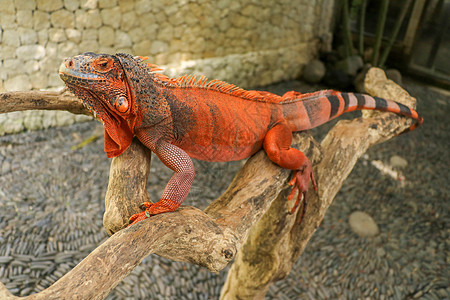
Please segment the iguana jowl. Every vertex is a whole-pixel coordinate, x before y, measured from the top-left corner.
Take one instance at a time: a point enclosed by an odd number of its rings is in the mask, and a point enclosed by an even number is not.
[[[422,119],[415,110],[399,103],[361,94],[345,93],[328,90],[305,94],[292,91],[280,96],[268,92],[243,90],[231,84],[216,80],[209,81],[203,76],[197,79],[193,74],[177,78],[170,78],[155,72],[156,66],[143,63],[143,58],[124,54],[108,55],[89,52],[64,60],[59,70],[60,75],[70,90],[103,121],[105,129],[105,151],[108,157],[119,156],[130,144],[134,136],[155,153],[165,165],[175,172],[166,187],[160,200],[154,204],[145,202],[146,210],[129,218],[133,224],[152,215],[176,210],[186,198],[196,174],[190,157],[207,161],[230,161],[244,159],[264,148],[270,160],[284,168],[294,170],[292,179],[289,184],[294,187],[287,199],[292,199],[298,190],[298,195],[293,211],[306,194],[311,179],[314,188],[317,189],[310,162],[302,152],[290,147],[293,132],[314,128],[346,112],[363,109],[373,109],[391,112],[410,117],[417,121],[408,130],[413,129],[422,123]]]

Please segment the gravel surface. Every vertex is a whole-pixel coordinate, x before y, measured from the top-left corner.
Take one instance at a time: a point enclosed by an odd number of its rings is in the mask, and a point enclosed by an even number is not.
[[[449,134],[450,96],[438,93],[416,82],[406,80],[407,90],[419,100],[419,112],[424,116],[425,122],[422,128],[371,148],[358,163],[340,191],[322,223],[288,277],[269,288],[266,299],[450,299],[449,236]],[[101,224],[110,162],[103,152],[103,137],[77,151],[70,148],[91,136],[98,123],[89,122],[60,128],[0,137],[0,279],[14,295],[28,295],[46,288],[72,268],[107,237]],[[109,295],[107,299],[217,299],[226,277],[226,270],[216,274],[186,263],[175,262],[153,255],[148,257]],[[185,204],[203,208],[224,191],[243,162],[223,163],[207,163],[196,161],[197,178]],[[360,210],[371,216],[379,227],[379,234],[371,238],[361,238],[353,232],[348,223],[349,214]],[[172,173],[157,160],[153,159],[149,185],[152,199],[157,199]],[[319,89],[294,81],[271,86],[265,89],[281,94],[288,90],[309,91]],[[391,165],[391,158],[397,155],[408,161],[406,166],[396,168]],[[332,124],[313,131],[320,138]]]

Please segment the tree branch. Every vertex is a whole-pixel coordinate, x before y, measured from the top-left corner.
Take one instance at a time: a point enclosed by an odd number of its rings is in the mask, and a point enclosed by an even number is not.
[[[154,253],[176,260],[194,263],[215,271],[223,269],[231,260],[235,259],[222,292],[222,299],[250,298],[263,299],[269,284],[286,276],[323,218],[330,204],[359,157],[372,145],[388,139],[409,126],[411,120],[386,113],[376,113],[351,121],[340,121],[330,132],[319,146],[307,133],[295,134],[294,145],[307,154],[313,163],[319,186],[319,193],[308,192],[308,203],[306,215],[300,225],[295,220],[297,216],[289,214],[291,203],[286,201],[290,172],[273,164],[262,151],[253,156],[237,174],[227,191],[203,212],[191,207],[183,207],[175,212],[158,215],[123,230],[130,215],[138,211],[140,202],[150,200],[145,186],[150,166],[150,153],[137,141],[122,155],[112,160],[104,220],[105,229],[111,234],[116,233],[87,257],[76,267],[44,291],[24,298],[35,299],[56,299],[77,298],[102,299],[149,254]],[[366,90],[373,95],[393,99],[411,106],[414,101],[407,93],[387,79],[380,69],[370,69],[366,79]],[[4,286],[0,284],[0,297],[18,298],[8,295]],[[69,107],[65,102],[55,107]],[[44,101],[38,109],[45,109]],[[24,105],[28,109],[33,106],[28,103]]]
[[[221,299],[263,299],[271,283],[284,278],[289,274],[293,264],[301,254],[315,231],[320,224],[335,196],[350,173],[359,157],[363,155],[370,146],[388,140],[411,125],[410,119],[389,113],[371,112],[364,112],[363,117],[349,121],[341,121],[332,129],[321,143],[322,155],[321,161],[314,167],[319,187],[318,195],[312,191],[308,193],[308,208],[305,216],[300,225],[295,224],[294,219],[285,213],[288,209],[285,197],[281,195],[282,200],[274,202],[269,210],[259,223],[252,228],[250,235],[236,259],[228,274],[227,280],[222,290]],[[365,88],[371,95],[395,100],[411,107],[415,107],[415,99],[409,96],[407,92],[386,77],[383,71],[372,67],[366,76]],[[313,154],[309,159],[317,157]]]
[[[0,93],[0,113],[4,113],[16,111],[33,110],[65,110],[75,114],[82,114],[92,116],[89,110],[82,105],[81,101],[72,94],[65,88],[59,91],[21,91]]]

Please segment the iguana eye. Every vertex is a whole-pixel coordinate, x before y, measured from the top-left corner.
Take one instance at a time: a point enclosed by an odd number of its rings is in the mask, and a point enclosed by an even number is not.
[[[97,60],[96,65],[104,69],[107,68],[108,64],[108,60],[104,59],[98,61]]]

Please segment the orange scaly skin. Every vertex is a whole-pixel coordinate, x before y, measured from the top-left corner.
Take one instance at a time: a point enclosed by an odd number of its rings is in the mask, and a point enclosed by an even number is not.
[[[292,132],[307,130],[320,125],[346,112],[362,109],[373,109],[392,112],[413,118],[417,122],[408,129],[413,129],[422,123],[422,119],[416,111],[399,103],[361,94],[343,93],[329,90],[306,94],[292,91],[280,96],[267,92],[247,91],[230,84],[215,80],[209,81],[204,77],[197,78],[191,75],[171,79],[155,72],[156,66],[143,64],[143,58],[122,54],[113,55],[85,53],[63,61],[59,73],[70,90],[76,94],[105,124],[105,151],[108,157],[119,156],[130,144],[134,136],[155,153],[165,165],[175,172],[157,203],[144,202],[145,211],[130,217],[131,225],[152,215],[176,210],[186,198],[196,174],[190,157],[207,161],[231,161],[247,158],[263,148],[273,162],[284,168],[294,170],[290,183],[294,187],[288,199],[293,199],[298,190],[298,195],[292,213],[296,209],[303,197],[304,201],[310,180],[317,191],[311,163],[303,153],[291,147]],[[307,207],[304,202],[302,214]]]

